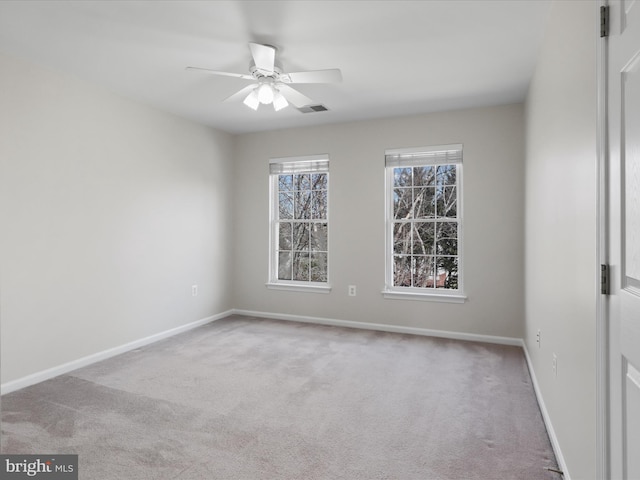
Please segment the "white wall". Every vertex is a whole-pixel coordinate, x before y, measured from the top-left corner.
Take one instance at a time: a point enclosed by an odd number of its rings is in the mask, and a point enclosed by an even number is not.
[[[595,478],[595,363],[596,277],[596,74],[595,65],[598,25],[596,1],[556,1],[552,8],[542,49],[526,103],[526,338],[526,344],[542,394],[571,478],[578,479]],[[552,353],[558,357],[557,378],[552,373]],[[541,329],[541,347],[537,346],[535,338],[537,329]]]
[[[236,245],[234,307],[250,311],[307,316],[519,338],[523,335],[524,140],[523,105],[503,106],[309,128],[294,129],[241,135],[236,140],[234,201],[236,221],[235,240]],[[467,303],[459,304],[383,299],[381,292],[384,286],[384,153],[387,148],[436,145],[462,142],[464,146],[464,262]],[[329,261],[331,294],[273,291],[264,287],[268,277],[268,158],[322,153],[330,154],[330,204]],[[347,285],[357,285],[357,297],[348,297]]]
[[[231,225],[229,191],[233,137],[123,99],[101,89],[3,55],[0,60],[0,261],[1,269],[0,300],[2,379],[4,383],[231,309]],[[191,297],[191,284],[199,284],[199,296]]]

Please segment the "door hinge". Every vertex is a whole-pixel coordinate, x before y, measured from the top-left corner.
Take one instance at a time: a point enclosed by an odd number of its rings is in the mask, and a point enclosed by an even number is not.
[[[600,288],[601,294],[605,295],[609,295],[610,291],[610,278],[609,265],[605,264],[601,264],[600,271]]]
[[[609,37],[609,27],[610,23],[609,18],[609,6],[600,6],[600,37]]]

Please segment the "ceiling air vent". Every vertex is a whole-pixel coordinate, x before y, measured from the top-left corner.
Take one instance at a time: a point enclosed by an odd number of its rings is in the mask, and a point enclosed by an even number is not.
[[[304,113],[321,112],[329,110],[323,105],[319,104],[315,105],[308,105],[297,109],[301,112]]]

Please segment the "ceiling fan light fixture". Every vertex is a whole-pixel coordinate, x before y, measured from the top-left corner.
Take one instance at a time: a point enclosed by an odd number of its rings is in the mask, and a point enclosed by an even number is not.
[[[271,85],[267,83],[263,83],[258,87],[257,92],[257,96],[260,103],[265,104],[269,104],[273,102],[274,98],[274,91]]]
[[[243,103],[250,108],[254,110],[258,109],[260,102],[255,88],[244,100]]]
[[[287,107],[289,105],[287,100],[286,99],[281,93],[276,91],[273,101],[274,110],[277,111]]]
[[[282,69],[276,62],[276,56],[277,50],[275,46],[249,42],[249,48],[251,53],[252,61],[249,66],[249,74],[219,71],[198,67],[185,67],[191,71],[198,71],[220,76],[225,76],[254,81],[223,100],[224,101],[241,101],[251,109],[258,111],[260,104],[273,104],[275,111],[282,110],[291,104],[299,109],[309,105],[314,106],[315,102],[294,88],[289,84],[325,83],[342,82],[342,74],[338,68],[284,73]]]

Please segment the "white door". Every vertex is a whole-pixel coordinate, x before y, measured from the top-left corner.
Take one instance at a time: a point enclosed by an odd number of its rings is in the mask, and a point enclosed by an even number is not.
[[[617,0],[610,3],[610,31],[608,40],[608,80],[609,190],[609,254],[611,269],[611,291],[608,316],[609,321],[610,455],[611,479],[640,480],[640,0]]]

